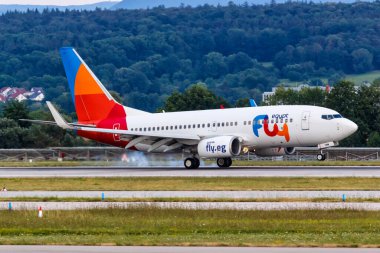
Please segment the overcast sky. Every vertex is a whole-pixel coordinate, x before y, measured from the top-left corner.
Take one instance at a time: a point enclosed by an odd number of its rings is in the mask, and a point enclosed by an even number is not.
[[[0,4],[13,4],[32,5],[60,5],[64,6],[69,5],[77,5],[90,4],[105,1],[110,1],[108,0],[0,0]],[[114,1],[121,1],[119,0],[111,0]]]

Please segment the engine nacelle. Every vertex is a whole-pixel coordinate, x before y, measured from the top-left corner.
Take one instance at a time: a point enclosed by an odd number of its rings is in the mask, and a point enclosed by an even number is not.
[[[287,147],[283,149],[286,151],[284,152],[288,155],[292,155],[295,154],[296,150],[296,148],[294,147]]]
[[[262,157],[269,156],[281,156],[285,155],[285,149],[283,148],[265,148],[263,149],[255,149],[255,154],[258,156],[264,156]]]
[[[199,156],[205,158],[219,158],[235,156],[239,155],[241,151],[241,144],[238,137],[232,136],[221,136],[205,139],[200,141],[197,148]]]

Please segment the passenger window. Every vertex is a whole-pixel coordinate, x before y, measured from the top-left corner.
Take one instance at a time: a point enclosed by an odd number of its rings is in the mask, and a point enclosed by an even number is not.
[[[155,127],[153,127],[153,131],[155,131]]]
[[[226,126],[228,127],[229,126],[229,122],[226,122]]]
[[[290,123],[294,122],[293,121],[292,117],[290,120]]]
[[[207,125],[208,129],[210,127],[210,123],[208,123]]]
[[[272,125],[274,123],[274,119],[272,119],[271,121]]]
[[[283,123],[283,119],[282,118],[280,122]]]
[[[198,124],[197,127],[200,128],[200,124]]]
[[[170,126],[170,129],[173,130],[173,126]]]
[[[144,128],[144,133],[146,130],[146,128]]]
[[[233,126],[233,122],[230,122],[230,126]]]
[[[191,129],[191,125],[188,125],[188,128]]]
[[[235,126],[238,126],[238,122],[235,122]]]
[[[142,128],[140,128],[139,130],[141,133],[142,129]]]
[[[248,125],[251,125],[251,121],[248,121]]]
[[[216,123],[213,123],[213,127],[217,126],[216,125]]]
[[[186,125],[184,125],[184,129],[186,129]]]
[[[224,122],[223,123],[222,121],[221,126],[224,127]]]
[[[285,123],[289,122],[288,121],[288,119],[285,119]]]
[[[205,128],[205,124],[202,124],[202,128]]]
[[[170,129],[168,128],[170,127],[166,126],[166,130]]]
[[[248,122],[244,121],[244,125],[248,124],[246,123]]]
[[[179,129],[182,129],[182,125],[179,125]]]
[[[220,127],[220,123],[217,123],[217,126]]]
[[[177,130],[177,125],[175,125],[175,130]]]
[[[163,127],[162,125],[161,130],[164,130],[164,126]]]
[[[196,126],[197,125],[193,124],[193,128],[196,128]]]

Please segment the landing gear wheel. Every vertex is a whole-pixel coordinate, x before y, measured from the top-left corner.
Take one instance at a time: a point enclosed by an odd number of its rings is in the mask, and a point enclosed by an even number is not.
[[[184,164],[185,168],[188,169],[194,169],[199,168],[200,163],[199,159],[194,157],[195,158],[189,158],[185,159]]]
[[[200,160],[197,158],[195,157],[193,158],[195,162],[195,167],[193,168],[199,168],[200,164]]]
[[[229,158],[224,158],[226,161],[226,166],[227,168],[231,166],[232,164],[232,159],[228,157]]]
[[[217,161],[217,165],[221,168],[226,168],[231,166],[232,164],[232,159],[230,158],[218,158]]]
[[[318,162],[319,161],[323,161],[326,160],[326,155],[324,154],[318,154],[317,157]]]

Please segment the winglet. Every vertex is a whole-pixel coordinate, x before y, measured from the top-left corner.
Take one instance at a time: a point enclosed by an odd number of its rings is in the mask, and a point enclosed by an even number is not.
[[[250,105],[252,107],[257,107],[257,105],[254,99],[249,99]]]
[[[73,129],[73,127],[69,125],[59,113],[57,110],[50,101],[46,101],[47,105],[54,119],[58,126],[64,129]]]

